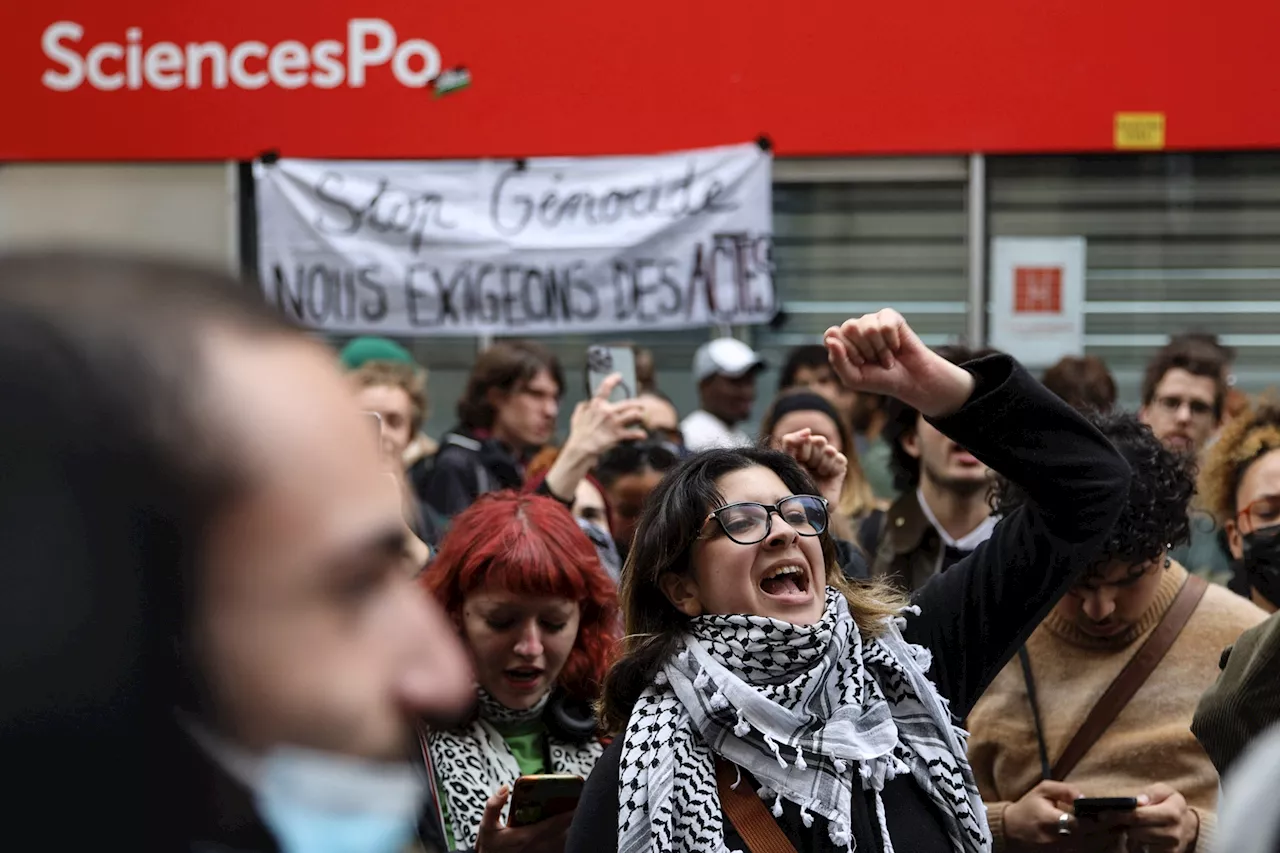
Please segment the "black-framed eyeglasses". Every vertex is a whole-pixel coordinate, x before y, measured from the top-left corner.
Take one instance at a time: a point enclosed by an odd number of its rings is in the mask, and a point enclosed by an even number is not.
[[[818,536],[828,528],[828,502],[823,498],[812,495],[794,495],[782,499],[772,506],[753,502],[744,502],[727,505],[708,514],[703,524],[714,518],[727,537],[735,543],[745,545],[755,544],[767,538],[771,534],[772,517],[775,513],[798,534],[807,537]]]

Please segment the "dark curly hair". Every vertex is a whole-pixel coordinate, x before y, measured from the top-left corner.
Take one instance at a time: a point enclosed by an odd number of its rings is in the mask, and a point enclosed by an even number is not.
[[[896,488],[901,491],[914,490],[919,480],[919,460],[908,453],[902,445],[902,439],[915,432],[920,414],[918,410],[890,396],[885,403],[886,423],[882,430],[882,437],[891,449],[890,468]],[[972,349],[964,345],[956,344],[935,347],[933,351],[954,364],[960,365],[975,359],[1000,352],[992,348]]]
[[[1130,413],[1088,413],[1087,417],[1112,443],[1129,464],[1132,473],[1127,502],[1089,575],[1096,578],[1113,561],[1122,561],[1134,566],[1146,564],[1171,547],[1184,543],[1189,537],[1188,507],[1195,492],[1195,471],[1190,458],[1166,448],[1148,427]],[[1005,516],[1025,502],[1025,496],[1017,486],[1004,478],[998,478],[993,498],[993,511]]]

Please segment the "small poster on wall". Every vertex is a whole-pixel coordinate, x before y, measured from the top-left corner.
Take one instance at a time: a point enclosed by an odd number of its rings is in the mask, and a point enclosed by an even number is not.
[[[1030,367],[1048,367],[1064,356],[1082,354],[1084,344],[1084,292],[1086,261],[1086,241],[1083,237],[1051,238],[1008,237],[993,239],[991,259],[990,342],[993,347],[1009,353]]]

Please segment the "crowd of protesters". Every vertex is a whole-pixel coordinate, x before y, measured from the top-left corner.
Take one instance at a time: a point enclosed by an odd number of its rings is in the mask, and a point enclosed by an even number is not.
[[[1232,353],[1207,334],[1176,335],[1148,363],[1136,412],[1121,412],[1108,366],[1094,355],[1066,358],[1036,378],[1008,354],[956,345],[928,349],[893,309],[845,320],[788,357],[772,400],[756,405],[766,361],[743,341],[721,336],[699,347],[689,367],[699,407],[683,417],[654,384],[651,356],[637,348],[637,391],[617,400],[613,375],[576,407],[556,440],[567,375],[552,351],[534,341],[500,341],[477,356],[448,432],[429,437],[430,374],[401,343],[358,337],[336,351],[285,324],[222,276],[156,261],[46,254],[0,258],[0,385],[5,391],[0,531],[6,554],[4,760],[19,785],[8,805],[49,833],[165,850],[236,851],[728,851],[1267,851],[1280,832],[1246,805],[1274,786],[1280,700],[1280,592],[1280,402],[1248,398],[1232,387]],[[552,775],[585,779],[576,807],[530,823],[514,813],[519,780]]]

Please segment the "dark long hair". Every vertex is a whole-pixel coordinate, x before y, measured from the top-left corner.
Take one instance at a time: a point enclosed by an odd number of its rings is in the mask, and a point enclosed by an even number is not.
[[[649,498],[621,577],[620,602],[626,625],[623,652],[606,677],[598,714],[605,732],[620,733],[638,697],[679,644],[691,619],[672,605],[659,587],[660,578],[669,572],[684,573],[691,571],[691,549],[710,511],[724,503],[717,482],[727,474],[757,465],[775,472],[792,494],[817,494],[816,485],[806,472],[787,454],[760,448],[711,450],[692,456],[664,478]],[[871,636],[880,631],[883,617],[895,615],[902,603],[900,595],[881,585],[850,586],[835,561],[835,547],[828,531],[820,536],[826,571],[826,583],[843,591],[861,631]]]

